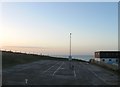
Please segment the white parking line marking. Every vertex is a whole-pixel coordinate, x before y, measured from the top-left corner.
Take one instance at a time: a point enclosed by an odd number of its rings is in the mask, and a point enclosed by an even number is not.
[[[57,62],[57,63],[47,69],[48,70],[43,71],[44,74],[46,72],[59,63],[61,62]]]
[[[103,79],[94,72],[92,71],[93,70],[87,69],[91,72],[97,77],[105,83],[108,84],[103,80],[105,79]]]
[[[62,69],[66,69],[64,68],[59,68]]]
[[[74,69],[74,76],[76,79],[76,73]]]
[[[64,63],[64,62],[54,71],[53,76],[55,75],[55,74],[61,67]]]
[[[25,83],[27,84],[28,83],[28,79],[25,79]]]
[[[107,84],[104,79],[103,79],[94,72],[91,70],[87,68],[87,70],[88,70],[92,73],[99,79],[103,81],[103,82]],[[82,67],[85,67],[83,64]],[[80,66],[79,65],[79,67],[80,67]]]

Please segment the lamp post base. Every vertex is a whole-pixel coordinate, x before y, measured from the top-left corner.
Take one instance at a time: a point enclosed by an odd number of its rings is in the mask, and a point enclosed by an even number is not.
[[[69,61],[72,60],[72,56],[69,56]]]

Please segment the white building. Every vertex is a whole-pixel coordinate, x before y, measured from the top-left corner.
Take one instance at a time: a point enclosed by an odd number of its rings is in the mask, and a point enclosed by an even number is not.
[[[96,61],[100,61],[108,64],[118,64],[119,63],[119,59],[120,51],[99,51],[95,52],[95,59]]]

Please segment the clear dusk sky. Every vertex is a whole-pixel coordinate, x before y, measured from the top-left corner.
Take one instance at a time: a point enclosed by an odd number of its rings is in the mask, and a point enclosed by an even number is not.
[[[61,54],[65,55],[69,54],[69,34],[71,31],[72,35],[72,54],[76,55],[85,54],[90,54],[92,55],[95,51],[100,50],[118,50],[118,3],[116,2],[63,2],[19,2],[17,3],[13,2],[9,3],[5,2],[7,3],[2,3],[2,26],[2,39],[1,37],[2,43],[2,47],[3,49],[16,50],[21,50],[19,51],[42,53],[52,55],[61,55]]]

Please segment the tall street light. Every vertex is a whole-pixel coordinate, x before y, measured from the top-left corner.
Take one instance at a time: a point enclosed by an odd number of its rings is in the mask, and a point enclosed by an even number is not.
[[[72,33],[70,33],[70,51],[69,60],[72,60],[71,51],[71,37]]]

